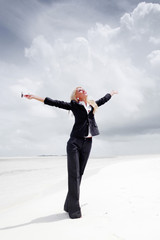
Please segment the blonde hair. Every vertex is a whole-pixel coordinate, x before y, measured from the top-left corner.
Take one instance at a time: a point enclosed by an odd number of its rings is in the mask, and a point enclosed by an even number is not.
[[[92,106],[94,110],[93,111],[94,114],[98,108],[98,106],[94,100],[88,100],[88,97],[87,99],[87,103]],[[73,91],[71,95],[71,100],[73,100],[77,102],[78,102],[77,98],[76,97],[76,92],[77,88],[80,88],[78,87],[74,90]]]

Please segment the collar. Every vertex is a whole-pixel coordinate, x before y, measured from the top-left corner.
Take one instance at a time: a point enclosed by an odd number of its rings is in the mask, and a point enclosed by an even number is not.
[[[87,106],[84,101],[79,101],[79,104],[82,105],[83,105],[87,112],[88,114],[91,110],[91,106],[87,103]]]

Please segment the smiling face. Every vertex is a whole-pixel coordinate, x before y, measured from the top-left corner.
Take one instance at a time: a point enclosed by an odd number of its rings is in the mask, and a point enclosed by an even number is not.
[[[77,87],[79,88],[76,88],[76,99],[80,101],[86,101],[88,95],[86,91],[81,87]]]

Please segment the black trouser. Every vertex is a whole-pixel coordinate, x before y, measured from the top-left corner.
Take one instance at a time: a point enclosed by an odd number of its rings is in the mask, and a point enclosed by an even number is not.
[[[72,214],[78,213],[76,214],[81,215],[80,205],[79,204],[80,188],[80,184],[82,176],[83,175],[86,164],[89,157],[90,152],[92,144],[92,138],[75,138],[71,137],[68,142],[67,145],[67,156],[68,176],[68,192],[64,206],[64,210],[68,212],[71,218]]]

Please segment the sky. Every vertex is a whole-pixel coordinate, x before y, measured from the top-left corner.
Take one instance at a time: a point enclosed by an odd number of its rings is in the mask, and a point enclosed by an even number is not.
[[[102,157],[110,156],[148,154],[160,154],[160,112],[159,108],[160,96],[160,84],[159,80],[160,68],[160,30],[159,26],[160,18],[160,4],[158,0],[142,2],[137,0],[125,0],[117,1],[101,0],[97,1],[81,0],[45,0],[14,0],[14,5],[12,0],[0,0],[0,94],[1,98],[0,111],[0,157],[47,155],[65,155],[67,142],[75,119],[66,111],[48,106],[34,100],[28,100],[20,97],[21,92],[33,94],[44,98],[47,97],[70,102],[70,96],[75,87],[82,86],[87,90],[89,98],[96,100],[115,89],[120,93],[113,96],[109,102],[99,108],[95,116],[100,132],[99,136],[94,137],[91,156]]]

